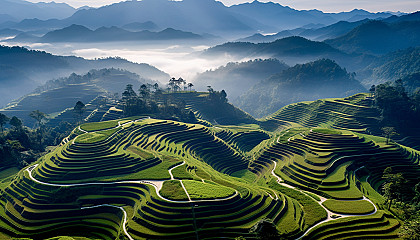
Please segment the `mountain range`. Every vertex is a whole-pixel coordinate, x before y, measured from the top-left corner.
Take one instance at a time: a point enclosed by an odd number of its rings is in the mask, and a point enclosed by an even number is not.
[[[103,27],[93,30],[83,26],[74,24],[65,28],[52,31],[47,33],[43,36],[38,38],[38,37],[24,33],[20,33],[14,38],[8,41],[22,41],[50,43],[57,42],[100,42],[123,41],[160,40],[168,40],[183,39],[196,40],[203,39],[203,37],[194,33],[177,30],[170,28],[157,32],[153,32],[146,30],[135,32],[116,27]]]
[[[34,14],[23,17],[10,11],[4,11],[5,16],[0,16],[4,20],[0,27],[31,30],[64,28],[73,24],[81,25],[95,29],[102,27],[110,27],[114,26],[121,27],[129,24],[151,22],[162,29],[170,28],[199,33],[209,33],[218,35],[229,36],[260,31],[272,32],[301,27],[307,25],[327,25],[342,21],[356,21],[367,18],[373,19],[392,17],[392,13],[372,13],[362,10],[354,10],[349,12],[333,13],[326,13],[316,10],[302,11],[283,6],[277,3],[264,3],[257,1],[235,5],[228,7],[215,0],[203,0],[199,1],[193,0],[174,1],[164,0],[143,0],[141,1],[127,1],[96,8],[85,8],[77,10],[70,7],[67,14],[61,12],[50,7],[45,9],[52,11],[49,15],[35,9],[31,10]],[[40,3],[29,5],[40,8]],[[22,0],[14,0],[12,1],[25,2]],[[26,22],[19,22],[24,18]]]
[[[112,58],[91,60],[87,60],[79,57],[69,56],[57,56],[41,51],[28,50],[22,47],[12,47],[0,46],[0,83],[2,87],[0,89],[0,106],[3,106],[12,100],[30,92],[40,85],[51,79],[67,76],[74,72],[77,73],[85,73],[92,69],[113,68],[119,68],[128,70],[139,75],[145,79],[157,81],[165,81],[169,79],[169,75],[150,65],[134,63],[120,58]]]
[[[22,0],[1,0],[0,17],[0,22],[13,21],[20,21],[24,19],[28,19],[37,18],[43,20],[51,19],[54,18],[59,19],[63,19],[69,17],[74,14],[78,10],[64,3],[57,3],[53,1],[48,3],[46,2],[34,3]]]
[[[252,43],[271,42],[277,40],[281,38],[292,36],[299,36],[307,38],[312,40],[319,41],[323,41],[327,39],[331,39],[339,37],[344,35],[348,33],[357,27],[369,22],[370,18],[365,18],[358,21],[340,21],[326,26],[313,24],[293,29],[284,30],[274,34],[266,34],[256,33],[250,36],[238,39],[237,41],[244,42],[254,42]],[[399,16],[394,15],[385,19],[379,18],[377,19],[387,24],[393,24],[407,22],[413,22],[420,21],[420,12],[415,12],[410,14]]]

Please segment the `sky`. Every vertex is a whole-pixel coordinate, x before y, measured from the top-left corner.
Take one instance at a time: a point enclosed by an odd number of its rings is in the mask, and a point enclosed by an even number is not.
[[[286,6],[301,10],[317,9],[326,12],[333,12],[350,11],[354,9],[364,9],[372,12],[393,11],[412,12],[420,10],[420,0],[271,0],[272,2],[276,2]],[[122,1],[120,0],[53,0],[56,2],[64,2],[74,7],[88,6],[97,7]],[[245,2],[250,2],[253,0],[219,0],[226,5],[239,4]],[[51,0],[27,0],[33,2],[47,2]],[[266,2],[269,0],[261,0],[260,1]]]

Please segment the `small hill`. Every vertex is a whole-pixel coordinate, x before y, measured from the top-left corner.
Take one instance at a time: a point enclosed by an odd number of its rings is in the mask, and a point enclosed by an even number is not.
[[[159,28],[154,22],[150,21],[145,21],[147,22],[134,22],[123,25],[123,26],[120,27],[129,31],[140,31],[145,30],[154,31],[159,29]]]
[[[169,28],[166,29],[159,32],[151,32],[148,30],[137,32],[133,32],[117,27],[102,27],[93,31],[83,26],[74,24],[70,26],[62,29],[49,32],[36,41],[43,42],[99,42],[122,41],[130,41],[153,40],[163,40],[186,39],[202,39],[202,36],[190,32],[186,32]]]
[[[254,116],[259,117],[273,113],[278,109],[284,106],[295,102],[311,100],[330,97],[342,97],[366,90],[352,75],[333,61],[328,59],[317,60],[317,61],[304,64],[300,64],[285,70],[278,74],[274,75],[267,79],[261,81],[254,86],[247,92],[242,95],[238,100],[234,102],[237,106]]]
[[[140,75],[144,78],[151,79],[156,81],[169,79],[169,75],[152,66],[146,64],[130,62],[124,59],[118,58],[112,58],[92,60],[87,60],[79,57],[67,56],[59,56],[44,52],[31,50],[21,47],[14,47],[0,46],[0,64],[3,68],[0,68],[0,76],[5,77],[0,79],[2,86],[0,89],[0,106],[4,106],[9,102],[31,92],[37,87],[52,79],[68,76],[73,73],[84,74],[92,69],[113,68],[125,69]],[[10,74],[17,69],[18,75]]]
[[[353,52],[377,54],[386,54],[386,53],[406,48],[419,46],[420,40],[420,21],[399,22],[390,24],[380,21],[370,21],[357,27],[345,35],[334,39],[331,39],[324,41],[334,47],[346,52]]]
[[[209,85],[216,89],[224,89],[228,94],[228,98],[232,99],[236,98],[245,92],[257,82],[261,80],[265,79],[274,74],[282,71],[288,67],[286,64],[276,59],[258,59],[245,62],[236,63],[232,62],[213,70],[209,70],[197,75],[194,79],[194,87],[197,89],[206,89]]]
[[[227,101],[227,99],[221,96],[221,92],[215,92],[210,93],[198,92],[176,93],[168,93],[166,97],[185,103],[185,108],[193,111],[197,117],[201,119],[216,125],[225,125],[248,124],[256,123],[256,120],[252,116],[238,108],[233,105]]]
[[[136,74],[126,71],[114,69],[104,69],[100,70],[92,70],[83,76],[74,74],[68,77],[49,81],[45,84],[39,87],[33,92],[20,98],[20,99],[11,103],[5,108],[0,110],[4,114],[8,116],[16,116],[23,120],[25,125],[32,127],[36,121],[28,115],[34,110],[38,110],[48,115],[50,120],[58,117],[68,109],[72,109],[77,101],[82,101],[85,105],[94,104],[95,106],[99,104],[105,104],[95,100],[100,97],[122,92],[127,84],[131,84],[137,87],[144,83],[146,79],[142,79]],[[72,114],[66,117],[59,120],[73,122],[74,120]],[[95,108],[88,107],[87,114]]]
[[[226,54],[241,57],[263,56],[280,57],[285,57],[289,56],[292,57],[325,56],[335,54],[340,54],[340,51],[322,42],[311,41],[302,37],[292,36],[294,37],[288,37],[267,43],[260,43],[256,44],[247,42],[231,42],[216,46],[203,51],[202,56],[207,57],[224,55]]]

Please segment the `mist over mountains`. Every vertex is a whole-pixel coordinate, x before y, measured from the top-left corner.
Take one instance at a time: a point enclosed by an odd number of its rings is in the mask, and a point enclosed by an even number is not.
[[[4,106],[10,101],[28,93],[40,85],[54,78],[67,76],[74,72],[79,73],[85,73],[92,69],[113,68],[118,68],[125,69],[140,75],[144,78],[149,80],[162,81],[168,79],[169,75],[148,64],[141,64],[130,62],[124,59],[118,58],[112,58],[92,60],[87,60],[79,57],[67,56],[57,56],[45,52],[29,50],[25,48],[17,47],[10,47],[0,46],[0,83],[2,87],[0,89],[0,106]]]
[[[225,89],[230,99],[234,100],[252,88],[255,94],[258,84],[281,74],[292,66],[304,66],[308,64],[332,70],[338,67],[351,76],[350,82],[358,81],[366,87],[370,85],[404,77],[419,70],[418,58],[420,16],[418,12],[410,14],[374,13],[357,9],[347,12],[327,13],[317,10],[298,10],[272,2],[264,3],[256,1],[235,5],[228,7],[215,0],[193,1],[145,0],[141,1],[127,1],[96,8],[87,8],[75,9],[64,4],[27,3],[26,9],[31,9],[33,15],[19,15],[11,10],[0,14],[0,35],[8,44],[51,45],[62,44],[72,46],[77,53],[78,47],[87,52],[99,50],[82,44],[130,42],[126,46],[136,50],[142,47],[146,49],[142,54],[148,54],[146,46],[142,46],[142,41],[148,41],[161,46],[169,55],[181,50],[174,50],[180,42],[196,41],[196,46],[186,44],[185,49],[196,52],[175,58],[160,60],[181,64],[185,60],[198,65],[205,61],[214,63],[213,68],[198,74],[193,80],[197,89],[204,90],[210,85],[216,89]],[[63,57],[43,52],[38,52],[21,49],[19,54],[7,47],[2,47],[4,59],[11,56],[12,61],[3,60],[1,73],[3,83],[17,82],[15,91],[10,91],[12,85],[5,88],[1,100],[3,104],[23,94],[15,94],[18,88],[25,93],[52,78],[67,76],[73,72],[83,74],[90,70],[115,67],[125,69],[148,79],[159,81],[165,85],[170,76],[152,66],[133,63],[119,58],[88,60],[76,57]],[[291,92],[296,95],[287,95],[291,99],[314,100],[319,97],[334,96],[343,96],[347,92],[354,92],[364,88],[354,83],[346,89],[338,91],[336,95],[324,95],[324,91],[313,95],[303,94],[309,98],[303,98],[301,90]],[[287,76],[280,79],[300,79],[300,72],[290,70]],[[21,0],[8,0],[6,6],[12,9],[17,4],[26,4]],[[242,96],[240,104],[247,106],[246,101],[258,102]],[[289,88],[280,81],[271,81],[282,85],[282,92]],[[229,42],[224,39],[238,39],[237,36],[242,36],[239,41]],[[194,51],[203,48],[200,44],[210,47],[203,51]],[[271,110],[280,105],[275,103]],[[277,34],[264,34],[277,31]],[[49,11],[50,15],[42,12]]]
[[[304,64],[300,64],[296,65],[257,83],[250,90],[245,92],[239,99],[232,101],[238,106],[252,115],[258,117],[262,117],[270,114],[276,111],[282,107],[292,103],[322,98],[348,96],[366,90],[353,76],[334,62],[328,59],[322,59],[317,61]]]
[[[358,21],[366,18],[371,19],[386,18],[393,15],[389,13],[372,13],[362,10],[354,10],[349,12],[333,13],[326,13],[316,10],[297,10],[274,3],[264,3],[256,1],[227,7],[220,2],[213,0],[203,0],[199,1],[189,0],[179,1],[157,0],[127,1],[96,8],[81,9],[77,10],[65,4],[47,3],[28,3],[22,0],[6,0],[7,4],[0,14],[0,27],[31,30],[52,29],[64,28],[74,24],[81,25],[94,29],[113,26],[122,27],[130,24],[151,22],[161,30],[171,28],[198,33],[209,33],[218,35],[229,36],[260,31],[273,32],[301,27],[306,25],[317,26],[327,25],[342,21]],[[11,10],[16,8],[28,10],[17,13]]]

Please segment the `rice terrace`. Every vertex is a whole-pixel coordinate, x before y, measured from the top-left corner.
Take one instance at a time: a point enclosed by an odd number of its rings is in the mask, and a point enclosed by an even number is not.
[[[393,1],[389,0],[316,0],[0,0],[0,240],[299,240],[368,240],[373,239],[420,240],[420,0]]]
[[[402,172],[407,180],[416,180],[420,172],[419,151],[396,143],[387,143],[386,139],[369,134],[377,131],[375,121],[377,114],[370,106],[372,100],[365,93],[342,99],[328,99],[289,105],[268,117],[251,124],[215,125],[200,119],[196,124],[156,119],[150,116],[141,116],[95,123],[86,123],[76,128],[56,149],[16,174],[2,190],[0,221],[2,236],[27,237],[34,239],[56,239],[55,234],[72,236],[76,239],[169,239],[258,238],[260,234],[270,234],[270,227],[278,230],[287,239],[373,239],[398,238],[397,231],[401,223],[387,206],[387,199],[379,193],[385,168],[391,167],[393,171]],[[330,109],[330,113],[325,113],[324,108]]]

